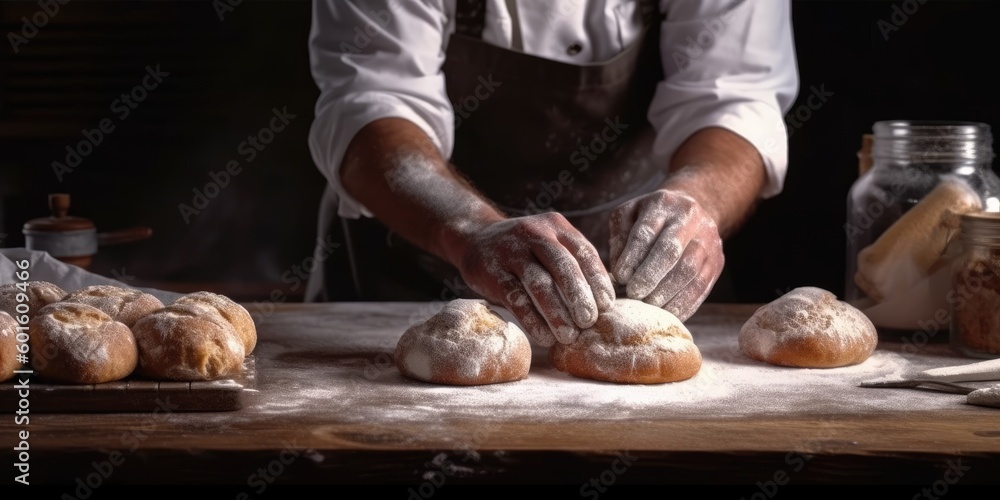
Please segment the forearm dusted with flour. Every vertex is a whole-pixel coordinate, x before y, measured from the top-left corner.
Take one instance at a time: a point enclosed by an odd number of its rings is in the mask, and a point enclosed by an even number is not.
[[[610,308],[614,300],[614,289],[596,249],[561,215],[550,213],[508,219],[449,167],[425,133],[413,123],[400,119],[382,119],[365,126],[350,143],[341,170],[341,179],[348,192],[395,232],[454,265],[470,288],[482,296],[509,309],[529,334],[542,345],[574,341],[582,328],[590,327],[596,322],[599,312]]]
[[[755,147],[738,135],[726,129],[712,127],[700,130],[687,139],[674,155],[670,164],[671,175],[664,184],[664,188],[684,192],[699,202],[716,223],[721,237],[726,238],[738,229],[753,212],[761,192],[767,181],[766,171],[761,156]]]
[[[431,139],[415,123],[399,118],[388,118],[373,121],[358,132],[348,147],[340,170],[341,180],[348,192],[391,229],[416,245],[457,266],[468,234],[505,217],[467,183],[441,156]]]

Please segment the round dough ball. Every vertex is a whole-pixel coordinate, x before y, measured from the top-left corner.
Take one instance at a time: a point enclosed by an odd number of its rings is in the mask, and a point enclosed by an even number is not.
[[[16,339],[17,329],[18,324],[13,318],[5,312],[0,311],[0,382],[6,381],[14,377],[14,371],[21,369],[21,364],[16,357],[18,353],[17,349],[18,343]]]
[[[752,359],[780,366],[812,368],[829,368],[853,365],[863,362],[873,353],[878,341],[876,328],[866,315],[849,304],[838,300],[833,293],[814,287],[800,287],[759,308],[741,328],[739,342],[741,351]]]
[[[96,384],[120,380],[130,375],[136,367],[138,356],[135,339],[129,328],[98,309],[85,304],[66,302],[56,302],[43,308],[29,323],[31,362],[34,370],[41,377],[50,381],[73,384]]]
[[[203,291],[188,294],[178,298],[172,303],[177,304],[201,305],[213,308],[235,328],[243,343],[246,354],[249,355],[254,350],[257,339],[255,324],[249,312],[242,306],[224,295]]]
[[[58,286],[52,283],[43,281],[29,281],[27,285],[27,289],[28,319],[34,318],[42,308],[52,303],[62,300],[67,293]],[[16,295],[22,291],[23,285],[13,284],[0,285],[0,311],[6,312],[12,316],[17,317],[16,307],[19,303]]]
[[[430,383],[469,386],[517,381],[527,377],[531,361],[531,347],[523,331],[516,325],[506,321],[490,309],[485,300],[471,299],[456,299],[445,305],[442,310],[424,322],[415,325],[406,330],[398,342],[395,352],[395,365],[404,376]]]
[[[656,384],[686,380],[696,375],[701,368],[702,357],[689,331],[677,317],[664,309],[633,299],[618,299],[612,309],[601,314],[594,326],[583,330],[574,342],[567,344],[558,343],[549,350],[549,359],[557,369],[578,377],[610,382],[637,384]]]
[[[67,295],[62,301],[80,303],[90,305],[99,309],[126,326],[132,327],[139,319],[164,306],[160,300],[153,295],[136,290],[107,285],[95,285],[82,288]]]
[[[141,318],[133,327],[139,351],[139,373],[150,378],[189,381],[213,380],[233,376],[242,372],[245,355],[244,345],[239,335],[230,323],[213,309],[189,304],[173,304]]]

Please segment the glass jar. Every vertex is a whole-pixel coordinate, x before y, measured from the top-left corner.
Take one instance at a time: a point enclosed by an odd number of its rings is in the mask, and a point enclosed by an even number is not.
[[[983,212],[962,215],[958,254],[952,269],[952,287],[947,298],[951,308],[951,345],[968,356],[991,358],[1000,357],[1000,214]]]
[[[883,335],[902,336],[920,331],[930,338],[950,329],[950,309],[946,297],[951,287],[951,264],[955,255],[950,245],[958,231],[960,214],[985,209],[1000,210],[1000,179],[991,169],[993,155],[991,130],[988,124],[968,122],[879,121],[873,125],[872,167],[856,180],[848,194],[845,230],[847,243],[845,300],[863,311]]]

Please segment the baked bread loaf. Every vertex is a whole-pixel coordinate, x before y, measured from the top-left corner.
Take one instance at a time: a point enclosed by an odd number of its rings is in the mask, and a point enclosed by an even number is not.
[[[172,303],[177,304],[187,304],[212,308],[232,325],[243,342],[245,352],[248,356],[255,348],[257,337],[255,325],[250,313],[242,306],[226,296],[206,291],[201,291],[188,294],[178,298]]]
[[[527,377],[531,360],[531,350],[529,342],[523,331],[516,325],[506,321],[490,309],[485,301],[476,299],[456,299],[445,305],[442,310],[424,322],[415,325],[406,330],[399,340],[395,352],[394,360],[399,371],[405,376],[426,382],[463,386],[491,384],[521,380]]]
[[[36,373],[46,380],[71,384],[97,384],[123,379],[135,370],[138,357],[135,340],[129,328],[98,309],[88,305],[70,302],[56,302],[41,309],[29,324],[31,363]]]
[[[5,312],[0,311],[0,382],[8,380],[14,377],[14,371],[21,369],[21,363],[17,361],[17,347],[18,343],[16,339],[17,329],[18,324],[13,318]]]
[[[213,309],[202,305],[173,303],[140,319],[132,328],[139,349],[139,373],[150,378],[186,381],[212,380],[235,375],[242,372],[245,355],[244,343],[234,327],[222,316]]]
[[[857,364],[867,360],[876,347],[878,339],[876,328],[864,313],[837,298],[833,293],[814,287],[800,287],[759,308],[742,327],[739,336],[740,350],[751,359],[782,366],[812,368],[831,368]]]
[[[26,303],[28,307],[28,319],[33,318],[45,305],[62,300],[67,293],[58,286],[52,283],[43,281],[31,281],[26,283],[27,289],[25,293],[27,302],[19,302],[17,295],[21,293],[23,285],[13,284],[0,285],[0,310],[16,317],[21,313],[17,313],[17,304]]]
[[[158,298],[142,291],[106,285],[95,285],[82,288],[67,295],[62,301],[80,303],[90,305],[99,309],[118,321],[131,328],[139,319],[164,306]]]
[[[694,343],[691,334],[679,319],[668,311],[641,301],[629,299],[618,299],[612,309],[601,314],[593,327],[584,329],[575,342],[568,344],[556,344],[549,350],[549,359],[557,369],[578,377],[610,382],[640,384],[656,384],[686,380],[696,375],[701,368],[702,360],[700,351]]]
[[[945,181],[938,185],[919,202],[906,212],[873,243],[859,252],[855,282],[866,295],[879,303],[894,296],[904,296],[920,281],[933,274],[950,241],[957,235],[960,223],[960,215],[980,210],[982,203],[977,193],[967,186],[957,181]]]

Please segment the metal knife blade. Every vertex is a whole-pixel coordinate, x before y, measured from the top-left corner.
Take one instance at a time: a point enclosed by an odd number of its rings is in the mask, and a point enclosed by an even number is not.
[[[869,388],[917,388],[923,386],[929,386],[942,391],[957,394],[967,395],[977,389],[949,382],[937,380],[905,379],[894,379],[873,380],[860,383],[858,387]]]

